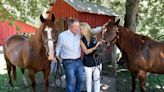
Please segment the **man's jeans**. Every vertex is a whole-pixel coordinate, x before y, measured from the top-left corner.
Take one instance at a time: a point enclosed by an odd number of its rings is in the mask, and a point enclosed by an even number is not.
[[[83,68],[83,63],[81,59],[80,58],[78,59],[72,59],[74,60],[70,59],[64,59],[63,61],[63,65],[66,76],[66,92],[80,92],[82,91],[83,79],[83,70],[84,66]],[[75,82],[75,78],[76,80],[76,84],[74,84]],[[75,86],[75,90],[74,88]]]

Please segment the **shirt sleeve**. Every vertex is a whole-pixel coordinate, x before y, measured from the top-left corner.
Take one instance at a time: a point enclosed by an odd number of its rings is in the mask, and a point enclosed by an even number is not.
[[[60,51],[61,53],[62,41],[62,35],[60,33],[59,35],[56,47],[56,57],[59,57]]]
[[[91,31],[95,34],[97,34],[101,32],[102,31],[102,27],[95,27],[97,28],[93,28]]]

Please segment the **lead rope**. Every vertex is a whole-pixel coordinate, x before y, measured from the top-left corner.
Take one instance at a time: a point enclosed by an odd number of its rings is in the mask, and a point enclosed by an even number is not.
[[[97,68],[100,72],[100,77],[98,79],[94,80],[93,75],[92,78],[93,82],[96,82],[102,79],[103,79],[102,72],[102,68],[101,70],[102,66],[101,68],[100,64],[102,64],[102,54],[97,56],[99,58],[94,58],[95,64],[96,65],[92,73],[92,76],[95,72]],[[98,65],[98,64],[99,64],[100,65]]]
[[[61,63],[57,57],[57,59],[58,63],[54,65],[53,74],[54,79],[54,83],[57,88],[61,88],[62,86],[62,81],[61,76],[62,78],[62,73],[64,72],[63,67]],[[59,80],[59,85],[57,85],[57,80]]]

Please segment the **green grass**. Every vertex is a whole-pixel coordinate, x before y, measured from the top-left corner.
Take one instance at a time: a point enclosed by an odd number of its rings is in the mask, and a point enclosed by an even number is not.
[[[123,67],[119,67],[118,69],[117,76],[117,92],[130,92],[131,88],[131,76],[130,72]],[[153,74],[151,74],[147,77],[147,81],[146,85],[147,91],[145,92],[164,92],[164,90],[160,87],[162,87],[162,85],[164,89],[164,77],[164,75],[160,74],[162,75]],[[137,81],[137,91],[135,92],[140,92],[139,83],[138,79]]]
[[[11,89],[8,84],[8,74],[0,75],[0,92],[22,92],[22,89],[25,92],[31,92],[31,85],[27,86],[29,87],[24,86],[23,81],[21,76],[21,72],[20,69],[17,69],[17,80],[13,82],[14,87]],[[130,73],[127,69],[122,66],[118,66],[120,67],[117,70],[117,92],[130,92],[131,88],[131,77]],[[147,78],[147,92],[164,92],[164,89],[161,89],[161,85],[162,86],[164,87],[164,75],[150,74]],[[35,77],[36,79],[37,84],[36,88],[37,92],[42,92],[44,91],[43,76],[42,72],[38,72]],[[103,71],[105,71],[105,74],[111,76],[112,76],[111,72],[112,72],[111,68],[110,63],[108,64],[104,64],[103,67]],[[64,90],[58,89],[57,89],[54,87],[49,87],[50,91],[48,92],[64,92]],[[50,81],[50,85],[53,81],[53,79],[52,74],[49,79]],[[140,92],[139,89],[139,84],[137,80],[137,91],[135,92]],[[29,84],[30,82],[30,81],[27,75],[27,71],[26,74],[26,79],[27,77]]]
[[[8,80],[8,75],[7,74],[1,75],[0,76],[0,82],[1,80],[0,85],[0,91],[3,92],[21,92],[22,89],[26,89],[26,87],[24,86],[20,71],[18,68],[17,73],[17,80],[16,81],[12,81],[13,83],[13,88],[9,87]],[[29,89],[28,91],[30,92]]]
[[[13,87],[11,87],[13,88],[9,87],[8,80],[8,76],[7,74],[1,75],[0,76],[0,92],[23,92],[21,91],[26,92],[32,92],[31,82],[28,77],[27,72],[25,74],[29,84],[27,87],[24,85],[21,75],[21,70],[19,69],[17,69],[17,79],[16,81],[12,81],[13,83]],[[36,92],[44,92],[45,89],[44,85],[44,81],[42,72],[38,72],[35,76],[36,82],[37,83],[36,86]],[[50,86],[49,87],[49,92],[64,92],[64,89],[57,88]],[[49,83],[50,85],[53,81],[53,76],[51,75],[49,79]]]

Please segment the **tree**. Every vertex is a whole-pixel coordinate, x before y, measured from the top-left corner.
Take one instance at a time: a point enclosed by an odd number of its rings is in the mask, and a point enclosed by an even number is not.
[[[140,2],[139,9],[139,19],[137,29],[138,32],[142,34],[146,35],[152,38],[157,40],[162,41],[164,40],[164,13],[163,9],[164,5],[164,1],[162,0],[156,0],[146,1],[144,0]]]
[[[101,0],[97,0],[97,4],[100,5],[101,5]]]
[[[139,2],[139,0],[126,0],[126,8],[125,21],[124,25],[127,29],[128,28],[133,31],[136,31],[137,22],[138,16]]]
[[[105,6],[105,7],[113,9],[119,16],[120,19],[121,17],[121,25],[123,25],[125,17],[126,12],[126,8],[127,2],[134,1],[137,3],[138,11],[138,15],[132,15],[137,17],[132,19],[135,21],[136,21],[136,23],[131,25],[135,27],[132,29],[136,29],[136,32],[140,34],[143,34],[152,38],[156,40],[163,41],[164,39],[164,14],[163,10],[164,4],[164,0],[140,0],[139,4],[138,3],[139,0],[101,0],[101,5]],[[129,27],[128,26],[128,24],[125,20],[125,26]],[[128,19],[130,19],[130,17],[125,18]],[[94,1],[96,0],[92,1],[96,4]],[[130,8],[128,8],[131,12]],[[138,16],[138,20],[137,18]]]
[[[101,5],[105,7],[110,8],[116,12],[119,16],[120,19],[121,17],[121,24],[123,24],[124,19],[127,20],[131,18],[131,17],[125,17],[125,14],[128,16],[129,13],[124,13],[127,11],[125,10],[129,11],[134,12],[129,9],[131,8],[126,8],[125,6],[129,7],[133,7],[136,5],[130,2],[135,2],[137,3],[137,7],[139,6],[138,10],[134,9],[134,10],[138,11],[138,15],[133,14],[132,17],[134,18],[130,19],[137,22],[135,24],[130,22],[131,25],[127,22],[125,20],[125,26],[132,26],[134,30],[136,27],[136,32],[146,35],[154,39],[162,41],[163,39],[164,41],[164,14],[163,10],[164,4],[164,0],[140,0],[139,4],[138,3],[139,0],[82,0],[85,1],[89,1],[96,4]],[[21,20],[21,21],[35,25],[39,21],[38,16],[39,15],[45,10],[48,9],[49,5],[53,0],[0,0],[0,20],[5,20],[3,19],[9,18],[9,20],[16,19]],[[135,20],[137,19],[137,15],[139,20]]]
[[[35,24],[37,19],[38,19],[38,17],[44,10],[48,9],[49,5],[51,2],[51,0],[1,0],[0,3],[1,3],[0,10],[1,8],[6,10],[7,11],[7,16],[5,15],[6,16],[4,16],[2,17],[6,17],[14,19],[21,20],[23,22],[29,23],[31,24]],[[0,11],[3,12],[5,11]],[[8,16],[11,15],[10,17]]]

